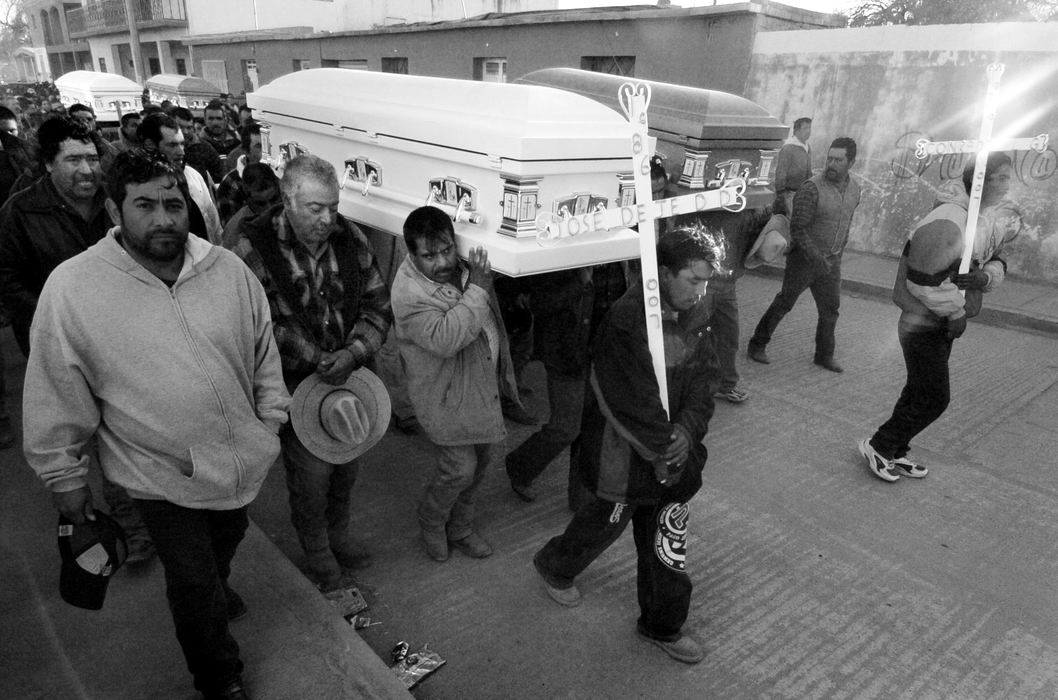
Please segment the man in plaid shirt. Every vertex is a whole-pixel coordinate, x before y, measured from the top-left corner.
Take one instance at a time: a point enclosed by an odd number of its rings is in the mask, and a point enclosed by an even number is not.
[[[267,293],[285,380],[291,393],[302,380],[316,372],[327,384],[342,385],[353,371],[369,362],[384,342],[392,317],[388,292],[365,234],[338,214],[339,190],[335,169],[326,161],[314,155],[303,155],[287,163],[280,185],[283,202],[244,224],[234,249],[261,281]],[[308,560],[309,572],[325,591],[341,586],[343,569],[365,568],[372,557],[348,534],[350,493],[357,474],[357,463],[329,464],[311,454],[288,424],[280,434],[293,523]]]

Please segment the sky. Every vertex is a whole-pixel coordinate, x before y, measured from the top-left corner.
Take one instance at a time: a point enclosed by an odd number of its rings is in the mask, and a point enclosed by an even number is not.
[[[838,12],[845,11],[859,3],[855,0],[776,0],[783,4],[799,7],[819,12]],[[559,0],[559,8],[566,9],[621,5],[656,5],[658,0]],[[673,0],[673,4],[685,7],[697,7],[710,6],[714,4],[714,0]],[[729,4],[733,2],[742,2],[746,0],[716,0],[716,4]]]

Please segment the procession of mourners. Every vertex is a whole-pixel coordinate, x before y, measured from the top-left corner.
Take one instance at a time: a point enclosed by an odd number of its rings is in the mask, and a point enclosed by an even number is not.
[[[497,550],[497,538],[476,519],[487,479],[508,479],[511,511],[548,496],[544,471],[561,463],[569,524],[539,541],[524,565],[539,578],[542,603],[574,608],[593,591],[577,578],[632,525],[639,613],[628,631],[680,663],[697,664],[707,653],[687,623],[694,587],[687,570],[689,504],[708,483],[709,426],[717,404],[765,401],[740,385],[739,357],[768,366],[780,354],[768,347],[801,294],[809,289],[819,312],[809,370],[832,380],[854,361],[836,344],[843,254],[868,192],[857,177],[857,142],[850,135],[830,134],[814,158],[811,117],[799,117],[778,156],[773,203],[742,215],[658,217],[654,238],[656,276],[634,259],[571,266],[500,285],[489,246],[462,248],[452,213],[434,203],[408,210],[400,234],[406,247],[386,269],[342,192],[348,177],[321,153],[291,153],[279,167],[262,152],[262,125],[218,98],[198,113],[171,105],[123,115],[113,145],[103,140],[89,105],[44,113],[33,125],[0,106],[5,205],[0,210],[0,306],[26,364],[22,431],[8,417],[13,397],[0,382],[0,448],[20,448],[53,500],[66,546],[103,544],[112,565],[101,574],[64,562],[61,594],[70,604],[98,610],[113,568],[159,559],[175,633],[196,689],[208,700],[247,698],[236,622],[251,611],[228,581],[248,524],[247,510],[271,469],[282,470],[304,573],[324,594],[344,589],[381,554],[352,507],[364,455],[394,440],[419,440],[432,457],[423,461],[414,514],[422,555],[440,566],[454,555],[484,560]],[[906,376],[890,418],[856,446],[870,474],[887,483],[930,474],[910,443],[948,408],[951,347],[1006,273],[1003,250],[1022,228],[1018,208],[1008,197],[1012,159],[998,152],[987,159],[969,271],[959,269],[975,171],[973,159],[909,232],[894,290]],[[785,261],[778,293],[741,349],[736,281],[748,270]],[[522,442],[503,453],[511,414],[530,421],[523,368],[529,358],[543,364],[546,413]],[[663,157],[649,160],[653,198],[660,201],[681,191]],[[648,333],[645,278],[657,294],[662,363]],[[398,366],[396,381],[377,367],[387,343]],[[402,396],[402,433],[386,432]],[[93,471],[102,476],[101,499],[88,485]]]

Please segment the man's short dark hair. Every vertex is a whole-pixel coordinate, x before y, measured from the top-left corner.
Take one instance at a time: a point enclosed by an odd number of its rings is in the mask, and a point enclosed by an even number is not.
[[[17,118],[13,111],[9,108],[3,105],[0,105],[0,121],[13,120],[17,122]]]
[[[455,242],[455,233],[451,217],[439,208],[431,206],[422,206],[412,211],[408,216],[403,225],[403,235],[407,248],[414,253],[418,250],[420,241],[442,241],[447,237]]]
[[[257,122],[251,122],[251,123],[239,129],[240,138],[240,142],[243,150],[247,152],[249,151],[252,136],[261,134],[261,125]]]
[[[127,112],[121,115],[120,122],[120,126],[124,127],[128,126],[129,122],[142,119],[141,115],[137,112]]]
[[[99,145],[94,137],[95,135],[82,121],[67,115],[58,115],[45,120],[38,129],[36,135],[38,147],[39,160],[42,168],[53,161],[60,151],[62,143],[69,139],[95,145],[98,153]]]
[[[659,236],[657,247],[657,262],[659,266],[664,266],[674,275],[683,269],[691,267],[695,261],[705,261],[716,270],[721,270],[726,254],[723,233],[701,225],[680,227],[663,233]]]
[[[995,170],[1005,165],[1012,165],[1012,159],[1006,152],[994,151],[989,153],[986,164],[985,173],[985,178],[994,173]],[[962,178],[965,189],[968,195],[971,192],[976,158],[971,157],[964,168]]]
[[[793,124],[793,130],[797,131],[801,129],[806,125],[810,125],[812,123],[812,119],[808,117],[802,117],[795,120]]]
[[[170,115],[175,119],[190,122],[192,122],[194,118],[190,110],[186,107],[178,106],[172,110]]]
[[[221,111],[226,113],[226,106],[218,99],[213,99],[204,107],[203,112],[203,117],[207,111]]]
[[[131,149],[119,153],[106,173],[104,186],[108,197],[121,209],[130,184],[143,184],[160,177],[169,177],[180,189],[186,202],[191,202],[183,172],[161,154],[141,149]]]
[[[87,105],[80,103],[75,103],[68,108],[67,113],[71,116],[78,112],[89,112],[94,116],[95,114],[93,108]]]
[[[248,191],[261,192],[271,187],[279,188],[279,179],[272,168],[268,165],[264,163],[253,163],[245,167],[242,173],[242,181],[244,186]]]
[[[841,148],[845,150],[846,158],[850,163],[855,160],[857,153],[857,144],[851,137],[837,137],[831,144],[829,148]]]
[[[141,142],[145,144],[148,140],[158,144],[163,140],[161,131],[162,127],[171,129],[175,131],[179,131],[179,126],[173,118],[166,114],[160,112],[150,114],[143,119],[137,131],[137,135]]]

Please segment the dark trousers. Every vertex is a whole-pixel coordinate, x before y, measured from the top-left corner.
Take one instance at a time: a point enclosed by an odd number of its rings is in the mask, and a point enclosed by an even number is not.
[[[188,509],[162,500],[136,499],[136,504],[152,538],[165,571],[166,592],[178,639],[196,688],[203,692],[220,690],[240,675],[243,667],[237,643],[229,631],[226,599],[224,587],[230,574],[230,564],[248,526],[247,507],[224,511]]]
[[[546,468],[580,433],[581,417],[583,412],[586,382],[583,376],[572,377],[564,375],[547,368],[547,386],[550,414],[548,422],[507,455],[506,462],[506,471],[512,483],[522,485],[531,484]]]
[[[828,273],[822,266],[810,262],[799,249],[795,248],[788,256],[781,289],[759,322],[748,346],[755,348],[763,348],[769,343],[778,324],[793,307],[801,294],[808,288],[811,292],[819,312],[815,339],[815,359],[820,360],[832,358],[835,350],[835,329],[839,313],[841,272],[841,255],[828,256],[831,267]]]
[[[358,465],[356,460],[334,465],[313,455],[298,438],[292,427],[288,423],[280,432],[280,436],[292,522],[302,547],[306,553],[330,550],[343,550],[348,543],[349,535],[351,492],[358,474]]]
[[[949,359],[952,347],[952,340],[948,338],[946,328],[914,332],[899,330],[899,338],[907,370],[907,379],[890,418],[879,428],[870,441],[875,450],[884,457],[891,459],[905,456],[910,449],[909,442],[944,413],[950,400]]]
[[[673,503],[637,506],[618,504],[593,498],[579,508],[563,534],[551,539],[536,557],[536,564],[559,585],[571,586],[577,576],[617,539],[631,520],[637,555],[637,585],[640,614],[638,624],[648,636],[669,641],[679,638],[681,629],[688,615],[693,585],[685,571],[687,504]]]
[[[740,377],[736,364],[736,357],[739,346],[740,329],[739,324],[739,310],[736,292],[736,280],[719,278],[710,281],[707,287],[706,294],[702,301],[705,305],[720,367],[720,390],[725,391],[737,387]]]

